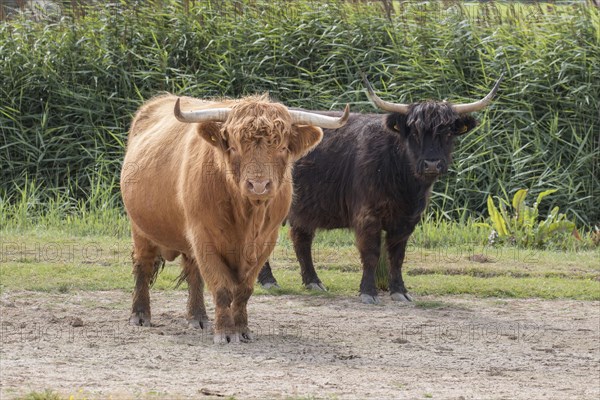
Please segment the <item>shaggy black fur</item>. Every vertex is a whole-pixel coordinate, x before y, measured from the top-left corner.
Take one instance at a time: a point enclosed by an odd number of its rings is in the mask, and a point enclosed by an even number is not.
[[[303,282],[306,286],[321,283],[314,268],[311,255],[311,245],[316,229],[350,228],[354,230],[363,266],[363,273],[360,289],[361,294],[377,296],[374,274],[380,251],[381,232],[385,231],[390,264],[390,293],[406,294],[401,271],[406,245],[427,204],[432,185],[437,177],[446,172],[451,161],[454,138],[469,131],[477,124],[473,117],[455,113],[447,102],[425,102],[412,105],[408,114],[352,114],[344,127],[334,130],[325,129],[324,138],[317,148],[296,163],[293,174],[295,195],[288,218],[295,250],[300,263]],[[260,275],[260,283],[275,282],[267,262]]]

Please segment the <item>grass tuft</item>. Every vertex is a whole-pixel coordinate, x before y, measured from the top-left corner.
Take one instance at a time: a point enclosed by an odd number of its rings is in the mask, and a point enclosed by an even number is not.
[[[62,397],[58,394],[54,392],[51,390],[46,390],[43,392],[31,392],[26,395],[17,399],[21,400],[64,400],[64,397]]]

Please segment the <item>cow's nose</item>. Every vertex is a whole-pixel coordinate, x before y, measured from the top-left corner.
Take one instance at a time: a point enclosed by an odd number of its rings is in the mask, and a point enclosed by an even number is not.
[[[438,174],[442,172],[443,166],[442,161],[440,160],[425,160],[424,163],[424,173],[427,174]]]
[[[269,179],[247,179],[246,183],[247,187],[250,192],[258,195],[262,195],[267,193],[271,188],[273,182]]]

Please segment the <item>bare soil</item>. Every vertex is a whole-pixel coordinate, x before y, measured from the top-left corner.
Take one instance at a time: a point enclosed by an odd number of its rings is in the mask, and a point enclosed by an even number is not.
[[[485,299],[465,297],[422,297],[415,304],[397,303],[384,296],[382,305],[364,305],[356,298],[320,296],[252,296],[249,307],[249,319],[257,338],[251,343],[213,345],[212,334],[186,327],[184,315],[187,294],[183,291],[155,291],[151,293],[154,326],[149,328],[128,326],[130,294],[120,291],[67,293],[5,292],[1,297],[0,399],[10,399],[34,391],[41,392],[47,389],[77,398],[332,398],[553,399],[600,398],[600,302]],[[214,310],[209,301],[209,317]]]

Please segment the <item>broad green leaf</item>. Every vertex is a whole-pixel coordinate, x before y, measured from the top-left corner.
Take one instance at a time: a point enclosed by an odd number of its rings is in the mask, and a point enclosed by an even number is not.
[[[549,228],[550,224],[546,221],[542,221],[538,226],[536,230],[535,231],[535,241],[536,245],[541,246],[542,246],[549,234]]]
[[[545,222],[550,224],[554,222],[555,222],[557,216],[559,211],[559,207],[557,206],[552,209]]]
[[[491,196],[488,196],[487,204],[488,208],[488,212],[492,221],[494,228],[498,233],[499,237],[507,236],[508,233],[505,220],[496,207]]]
[[[511,219],[510,215],[506,208],[506,203],[501,199],[499,199],[499,211],[505,222],[506,223],[510,223]]]
[[[529,207],[526,207],[523,211],[523,226],[531,228],[535,223],[536,215],[533,211],[533,209]]]
[[[575,225],[573,222],[569,221],[558,221],[560,222],[555,222],[550,225],[548,229],[548,236],[560,233],[570,233],[574,231],[575,229]]]
[[[543,198],[551,194],[556,192],[559,189],[550,189],[545,191],[544,191],[539,194],[536,201],[536,210]]]
[[[516,214],[517,221],[517,225],[520,226],[523,224],[524,215],[523,215],[525,204],[525,198],[528,192],[527,189],[519,189],[515,194],[512,201],[512,205],[514,210]]]

